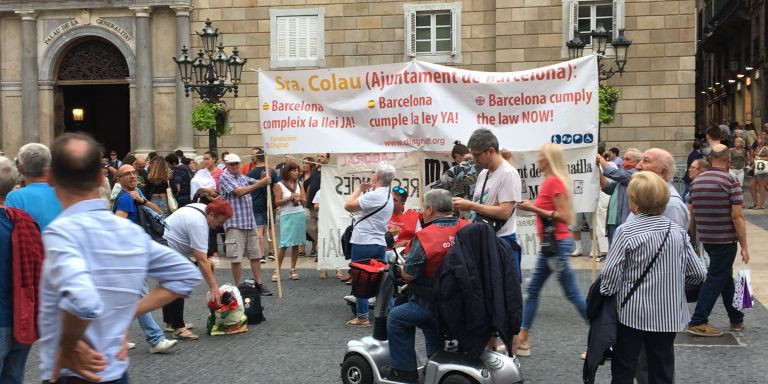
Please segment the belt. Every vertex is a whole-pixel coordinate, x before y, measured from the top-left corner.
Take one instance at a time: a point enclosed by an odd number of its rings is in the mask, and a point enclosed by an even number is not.
[[[54,383],[44,379],[43,384],[115,384],[124,383],[123,379],[114,380],[112,381],[108,381],[97,383],[85,380],[81,378],[77,377],[60,377],[58,381]]]

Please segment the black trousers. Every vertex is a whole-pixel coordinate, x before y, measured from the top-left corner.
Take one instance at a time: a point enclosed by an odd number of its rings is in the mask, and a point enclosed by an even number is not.
[[[618,323],[617,336],[617,341],[613,348],[613,355],[611,364],[612,384],[633,384],[637,370],[638,360],[641,350],[641,346],[645,343],[645,350],[648,366],[648,384],[672,384],[674,380],[674,340],[677,333],[671,332],[651,332],[638,330]]]
[[[184,298],[179,298],[162,307],[162,311],[163,319],[164,323],[168,323],[174,330],[185,327],[185,322],[183,317],[184,309]]]

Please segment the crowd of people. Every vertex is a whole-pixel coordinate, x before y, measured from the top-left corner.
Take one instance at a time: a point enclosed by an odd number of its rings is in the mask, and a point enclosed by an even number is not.
[[[266,168],[264,150],[255,146],[248,162],[236,154],[207,151],[197,162],[178,151],[165,156],[129,154],[119,161],[114,150],[104,157],[100,145],[87,135],[64,134],[50,148],[34,142],[20,148],[17,163],[0,156],[0,244],[7,244],[0,254],[0,336],[6,348],[0,351],[0,383],[22,382],[29,345],[40,338],[43,380],[52,381],[66,375],[87,382],[127,383],[125,350],[135,346],[123,340],[129,324],[136,318],[152,353],[168,352],[179,340],[199,339],[184,318],[184,299],[198,283],[205,281],[214,301],[220,300],[219,285],[211,267],[220,251],[229,259],[235,286],[242,281],[242,261],[247,259],[260,295],[273,295],[262,279],[262,264],[277,259],[271,280],[277,281],[286,253],[290,253],[289,279],[298,280],[297,259],[301,252],[315,257],[321,173],[332,155],[324,153],[298,160],[288,156],[274,168]],[[554,274],[581,318],[588,324],[586,301],[571,267],[571,257],[583,255],[580,235],[594,230],[600,240],[598,257],[605,258],[600,292],[623,301],[612,365],[613,383],[632,383],[636,375],[641,382],[671,383],[674,375],[674,334],[684,329],[696,336],[720,336],[723,332],[709,324],[709,314],[720,295],[727,310],[731,332],[744,329],[744,314],[732,306],[734,291],[732,268],[739,246],[743,263],[749,262],[744,216],[742,186],[745,170],[768,155],[765,132],[758,135],[712,127],[706,131],[706,142],[693,144],[701,156],[689,156],[685,191],[681,194],[672,184],[676,169],[674,157],[663,149],[597,148],[601,191],[595,221],[589,213],[574,212],[573,184],[561,146],[543,144],[536,162],[544,177],[534,201],[522,200],[522,180],[512,158],[490,129],[477,128],[465,145],[457,141],[451,153],[455,162],[425,196],[421,210],[405,210],[408,190],[394,184],[396,169],[383,161],[349,197],[343,208],[356,216],[350,239],[351,262],[384,258],[389,247],[405,248],[401,275],[414,286],[405,303],[393,308],[388,323],[392,356],[385,374],[388,378],[416,382],[415,328],[423,328],[429,354],[441,349],[443,341],[432,322],[434,308],[429,295],[436,272],[457,232],[470,222],[485,222],[511,251],[507,255],[516,266],[515,281],[523,285],[522,256],[517,241],[517,215],[526,212],[535,216],[541,248],[527,282],[519,335],[506,347],[491,339],[488,348],[518,356],[531,356],[536,338],[532,331],[543,284]],[[356,298],[356,314],[346,326],[370,327],[368,298]],[[686,284],[701,285],[696,311],[690,317],[683,288]],[[163,327],[157,324],[149,311],[162,307]],[[275,211],[274,238],[267,218],[271,206]],[[163,233],[152,233],[152,222],[165,223]],[[765,196],[765,182],[756,177],[757,192]],[[150,290],[147,276],[155,278],[159,284]],[[350,280],[337,269],[336,278]],[[628,289],[637,280],[642,282],[637,289]],[[645,310],[649,305],[660,307],[651,313]]]

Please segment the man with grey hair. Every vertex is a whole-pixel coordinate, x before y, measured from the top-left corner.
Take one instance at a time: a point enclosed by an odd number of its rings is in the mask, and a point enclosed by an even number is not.
[[[718,297],[720,295],[729,318],[731,332],[741,332],[744,328],[744,313],[736,309],[733,305],[734,290],[733,265],[739,245],[743,263],[747,264],[749,260],[745,221],[743,211],[743,193],[741,185],[728,171],[730,160],[730,150],[724,145],[718,144],[713,147],[710,155],[711,167],[697,176],[691,186],[690,198],[692,209],[692,233],[697,233],[710,259],[706,280],[702,286],[694,313],[689,323],[688,332],[696,336],[722,336],[724,332],[708,324],[709,317]]]
[[[358,219],[354,226],[350,240],[351,250],[351,261],[357,261],[365,259],[372,259],[385,260],[386,244],[385,236],[394,208],[394,203],[391,197],[390,187],[395,174],[395,168],[386,162],[380,162],[376,169],[372,174],[370,180],[360,184],[348,199],[344,206],[345,210],[352,213],[359,212]],[[370,326],[368,315],[368,299],[357,298],[357,316],[346,323],[347,326],[366,327]]]
[[[37,320],[35,313],[38,302],[39,277],[43,258],[43,247],[40,232],[32,217],[22,210],[5,206],[6,197],[13,189],[19,177],[15,165],[7,158],[0,155],[0,383],[18,384],[23,383],[25,365],[31,345],[37,338]],[[20,273],[15,267],[20,265],[26,273]]]
[[[603,192],[611,196],[609,202],[606,221],[606,235],[609,241],[609,248],[612,241],[613,235],[617,227],[625,222],[630,213],[627,188],[632,176],[635,172],[635,168],[642,158],[642,154],[637,148],[630,148],[624,151],[622,166],[620,169],[611,164],[601,156],[597,155],[597,163],[602,167],[603,171],[600,178],[600,182]]]
[[[454,240],[456,232],[469,222],[453,217],[453,207],[451,194],[448,190],[435,189],[424,195],[424,205],[423,216],[425,227],[417,232],[411,243],[401,274],[403,278],[409,282],[409,297],[406,303],[396,306],[390,311],[387,323],[390,351],[390,366],[383,369],[384,376],[392,380],[404,382],[417,382],[418,378],[416,353],[414,348],[416,327],[422,328],[424,334],[427,357],[443,349],[444,342],[438,330],[433,327],[432,321],[433,317],[432,288],[437,272]]]
[[[521,268],[521,253],[516,242],[516,220],[515,209],[518,202],[522,201],[522,183],[517,169],[508,162],[503,159],[499,151],[499,143],[497,138],[489,129],[481,128],[473,132],[467,144],[475,161],[483,170],[478,174],[472,201],[461,198],[453,198],[453,206],[460,211],[473,211],[475,216],[469,216],[476,221],[480,220],[492,223],[498,237],[509,243],[512,247],[517,264],[518,280],[522,282]]]
[[[47,176],[51,162],[51,154],[49,148],[39,143],[30,143],[21,147],[18,154],[19,164],[19,171],[25,176],[26,186],[7,195],[6,206],[24,210],[32,216],[42,231],[61,212],[62,208],[53,188],[49,185]]]
[[[663,178],[668,184],[670,195],[669,201],[664,212],[664,216],[677,224],[682,228],[686,229],[689,227],[690,215],[687,207],[682,197],[677,190],[672,184],[671,181],[676,171],[676,167],[674,158],[668,151],[658,148],[651,148],[643,153],[641,160],[636,166],[636,171],[649,171],[657,174]]]

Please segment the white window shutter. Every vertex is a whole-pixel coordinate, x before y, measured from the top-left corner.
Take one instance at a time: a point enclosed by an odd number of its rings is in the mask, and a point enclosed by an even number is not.
[[[405,33],[406,39],[406,55],[410,57],[416,57],[416,12],[411,11],[406,13]]]
[[[459,43],[461,36],[458,35],[459,28],[458,27],[458,13],[456,9],[451,9],[451,35],[452,41],[451,55],[454,56],[457,54],[457,44]]]
[[[574,0],[570,2],[570,16],[569,20],[570,22],[568,31],[568,35],[570,39],[574,39],[574,30],[578,28],[579,17],[578,12],[579,6],[578,1]]]
[[[618,30],[624,28],[623,21],[624,17],[623,12],[624,0],[613,0],[612,9],[613,13],[612,26],[613,38],[618,37]]]

